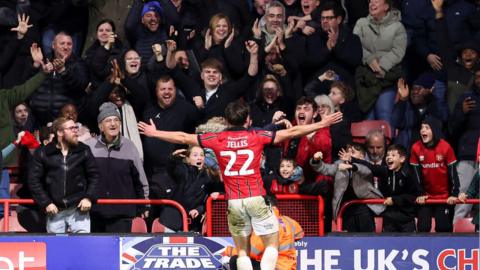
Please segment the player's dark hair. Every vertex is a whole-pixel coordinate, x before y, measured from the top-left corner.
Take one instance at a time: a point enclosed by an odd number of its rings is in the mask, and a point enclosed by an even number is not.
[[[317,110],[318,106],[312,97],[302,96],[297,100],[296,105],[297,106],[308,104],[311,104],[314,112]]]
[[[227,121],[230,125],[237,126],[243,126],[248,117],[250,113],[250,109],[249,105],[244,102],[240,100],[238,100],[228,104],[225,110],[225,116]]]

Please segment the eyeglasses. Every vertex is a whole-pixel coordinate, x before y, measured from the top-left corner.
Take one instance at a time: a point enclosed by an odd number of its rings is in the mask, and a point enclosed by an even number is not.
[[[63,130],[69,130],[73,132],[74,131],[78,131],[79,130],[79,126],[76,125],[74,126],[63,128]]]
[[[336,18],[335,16],[321,16],[320,19],[322,21],[328,21],[332,20]]]

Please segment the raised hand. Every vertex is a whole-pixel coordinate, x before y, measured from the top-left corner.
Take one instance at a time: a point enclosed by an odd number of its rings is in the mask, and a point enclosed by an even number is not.
[[[335,80],[335,72],[331,70],[328,70],[326,71],[319,76],[318,79],[321,83],[322,82],[326,80],[332,81]]]
[[[287,71],[285,67],[283,66],[285,65],[279,64],[273,64],[271,68],[272,71],[276,74],[282,77],[286,75],[287,75]]]
[[[341,122],[343,117],[343,113],[341,112],[337,112],[332,114],[323,116],[321,122],[319,122],[323,124],[326,126],[330,126],[336,123]]]
[[[205,108],[204,107],[204,102],[202,97],[200,96],[194,96],[193,99],[195,106],[199,109]]]
[[[468,97],[466,98],[465,98],[462,104],[462,109],[465,114],[469,113],[470,112],[476,108],[476,101],[471,98],[472,97]]]
[[[11,31],[13,31],[17,32],[17,37],[18,39],[22,39],[24,37],[28,30],[30,28],[34,25],[32,24],[28,25],[29,20],[29,16],[27,16],[24,14],[20,15],[19,13],[18,16],[18,23],[17,27],[13,28],[11,28]]]
[[[38,68],[39,67],[43,64],[43,56],[40,46],[39,48],[37,43],[32,43],[31,47],[30,48],[30,53],[33,60],[33,63],[34,67]]]
[[[226,48],[230,47],[230,46],[232,43],[234,37],[235,31],[235,30],[233,27],[232,30],[228,37],[227,38],[224,44],[225,49]]]
[[[323,153],[320,151],[319,151],[315,153],[312,158],[314,161],[319,161],[323,159]]]
[[[261,30],[259,24],[259,19],[257,18],[254,22],[254,23],[252,27],[252,32],[254,36],[255,39],[260,39],[261,37]]]
[[[331,50],[335,47],[338,37],[338,32],[336,31],[332,28],[331,27],[328,31],[328,37],[327,44],[326,44],[328,49]]]
[[[441,12],[442,10],[444,0],[431,0],[432,4],[433,7],[436,12]]]
[[[47,58],[47,63],[45,64],[42,62],[41,61],[42,70],[44,73],[49,74],[53,72],[55,70],[53,65]]]
[[[341,149],[338,154],[340,160],[347,162],[350,162],[351,160],[351,155],[350,151],[343,149]]]
[[[303,27],[302,31],[305,35],[309,36],[315,33],[316,30],[314,30],[316,29],[310,26],[306,26],[304,27]]]
[[[286,30],[285,28],[284,38],[287,39],[292,37],[293,35],[296,24],[295,20],[289,20],[288,23]]]
[[[245,45],[248,52],[252,55],[257,55],[258,53],[258,45],[255,41],[251,40],[249,40],[245,42]]]
[[[173,156],[177,156],[183,158],[187,157],[186,156],[185,154],[187,151],[187,149],[178,149],[174,151],[171,155]]]
[[[270,43],[266,46],[264,50],[265,50],[265,53],[269,53],[271,52],[273,48],[277,46],[277,41],[278,37],[275,35]]]
[[[399,99],[403,101],[407,100],[409,96],[409,89],[408,85],[403,78],[400,78],[397,82],[397,92],[399,96]]]
[[[212,42],[213,38],[210,30],[209,28],[206,32],[205,37],[205,42],[204,46],[206,50],[209,50],[211,48],[212,44]]]
[[[273,116],[272,119],[272,123],[274,123],[281,120],[282,118],[283,120],[286,116],[286,114],[282,111],[276,111]]]
[[[173,40],[167,40],[166,42],[167,50],[171,52],[175,52],[177,49],[177,43]]]
[[[104,46],[104,47],[106,50],[110,50],[113,46],[115,42],[115,38],[118,36],[116,34],[112,32],[109,36],[107,41]]]

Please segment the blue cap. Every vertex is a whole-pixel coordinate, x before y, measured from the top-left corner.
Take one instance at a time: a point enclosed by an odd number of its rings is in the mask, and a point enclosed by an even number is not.
[[[152,11],[156,12],[159,16],[161,16],[163,12],[163,10],[159,2],[155,1],[151,1],[144,4],[141,15],[143,17],[147,12]]]

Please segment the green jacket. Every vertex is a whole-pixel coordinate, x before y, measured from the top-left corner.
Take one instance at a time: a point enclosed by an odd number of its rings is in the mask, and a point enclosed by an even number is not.
[[[46,77],[46,76],[43,72],[39,72],[23,84],[9,89],[0,89],[0,149],[2,149],[9,144],[16,138],[13,132],[13,125],[12,112],[15,106],[22,102],[26,99],[39,87]],[[4,160],[4,166],[13,165],[17,158],[17,153],[13,153]]]

